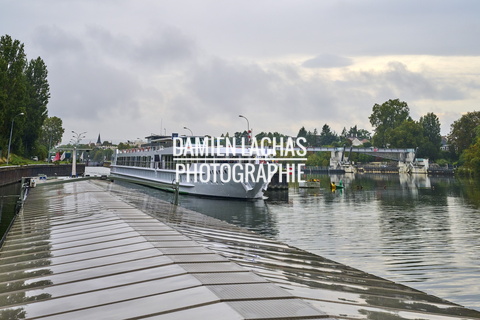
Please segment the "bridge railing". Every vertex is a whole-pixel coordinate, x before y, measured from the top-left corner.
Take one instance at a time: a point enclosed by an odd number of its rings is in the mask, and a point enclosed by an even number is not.
[[[376,148],[374,147],[364,148],[353,147],[351,148],[352,152],[358,152],[362,153],[365,152],[392,153],[404,153],[415,152],[415,148]],[[306,147],[306,151],[315,152],[333,152],[331,151],[340,152],[344,152],[342,151],[348,152],[350,151],[350,147]]]

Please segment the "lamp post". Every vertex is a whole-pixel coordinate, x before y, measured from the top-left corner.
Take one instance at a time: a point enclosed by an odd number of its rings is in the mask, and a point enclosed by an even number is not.
[[[10,135],[9,140],[8,148],[7,159],[6,163],[8,166],[9,161],[10,151],[12,135],[13,132],[14,120],[16,116],[22,116],[25,114],[22,112],[13,117],[12,120]]]
[[[85,136],[83,135],[87,132],[77,133],[72,130],[73,135],[74,133],[73,139],[74,145],[73,150],[72,169],[71,177],[76,177],[76,150],[77,146],[80,142]]]
[[[184,127],[184,129],[189,130],[191,134],[192,137],[193,135],[193,134],[192,130],[187,127]]]
[[[49,146],[48,151],[47,162],[50,163],[51,161],[50,153],[51,149],[52,137],[52,133],[50,128],[49,133]]]
[[[247,135],[248,141],[246,142],[250,143],[250,134],[251,134],[249,125],[249,121],[245,116],[241,115],[239,115],[239,117],[244,118],[247,122]]]

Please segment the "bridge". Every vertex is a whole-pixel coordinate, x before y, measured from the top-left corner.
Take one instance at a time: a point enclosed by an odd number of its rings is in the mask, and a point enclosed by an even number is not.
[[[352,147],[348,148],[344,147],[306,147],[307,152],[331,152],[330,165],[331,169],[343,170],[346,172],[356,172],[355,168],[349,159],[352,152],[354,152],[396,161],[399,163],[399,172],[412,173],[427,173],[428,167],[428,159],[415,159],[416,151],[414,148],[377,148],[373,147],[367,148],[358,148]]]

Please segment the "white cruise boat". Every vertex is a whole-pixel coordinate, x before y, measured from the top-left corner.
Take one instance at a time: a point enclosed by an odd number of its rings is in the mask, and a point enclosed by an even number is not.
[[[193,152],[184,152],[189,149],[197,150],[205,145],[203,144],[205,137],[181,136],[183,137],[147,137],[149,143],[143,147],[125,150],[117,150],[111,166],[111,176],[115,179],[124,180],[168,191],[174,191],[177,186],[180,194],[186,194],[213,197],[248,199],[262,198],[273,175],[272,168],[276,166],[267,160],[274,155],[273,149],[261,149],[211,147],[208,155],[200,156]],[[178,148],[179,144],[186,147]],[[182,153],[178,156],[179,148]]]

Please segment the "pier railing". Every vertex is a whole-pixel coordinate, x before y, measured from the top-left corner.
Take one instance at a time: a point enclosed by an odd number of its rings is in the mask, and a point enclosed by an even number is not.
[[[48,165],[42,165],[40,164],[38,165],[18,166],[0,167],[0,186],[21,181],[22,177],[30,177],[37,176],[41,174],[48,176],[70,176],[72,171],[72,164]],[[80,175],[84,174],[85,170],[85,164],[81,164],[77,163],[76,168],[77,173]]]

